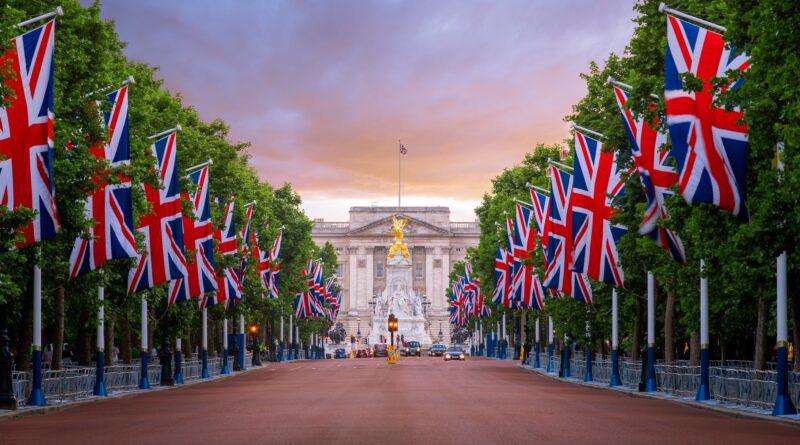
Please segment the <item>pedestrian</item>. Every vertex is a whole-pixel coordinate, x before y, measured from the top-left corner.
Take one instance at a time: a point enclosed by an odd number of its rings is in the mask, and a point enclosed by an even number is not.
[[[43,367],[47,368],[48,369],[50,368],[53,354],[53,345],[49,344],[43,355]]]
[[[158,357],[158,351],[154,346],[151,351],[151,358],[154,362]]]
[[[68,343],[64,343],[63,349],[62,352],[62,361],[63,363],[70,362],[71,364],[72,358],[72,352]]]
[[[117,364],[119,357],[120,349],[115,345],[112,346],[111,354],[111,358],[112,364]]]

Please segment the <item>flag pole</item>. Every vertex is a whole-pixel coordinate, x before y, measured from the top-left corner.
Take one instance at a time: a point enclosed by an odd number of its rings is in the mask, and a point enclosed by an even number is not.
[[[701,375],[697,393],[696,400],[701,401],[710,399],[709,362],[709,346],[708,323],[708,279],[706,275],[705,261],[701,258],[700,263],[701,280],[700,281],[700,375]]]
[[[787,318],[787,254],[785,250],[776,258],[776,289],[777,293],[776,310],[777,321],[776,325],[777,385],[777,393],[772,415],[790,415],[797,414],[797,410],[793,403],[788,388],[788,354],[787,341],[788,337]],[[779,173],[783,172],[784,167],[781,157],[784,146],[783,141],[777,145],[777,166]]]
[[[652,392],[657,391],[657,387],[655,367],[655,279],[652,272],[648,270],[647,275],[647,365],[645,387],[644,392]]]
[[[401,152],[400,148],[402,145],[401,140],[398,140],[399,145],[398,148],[398,207],[401,207]]]

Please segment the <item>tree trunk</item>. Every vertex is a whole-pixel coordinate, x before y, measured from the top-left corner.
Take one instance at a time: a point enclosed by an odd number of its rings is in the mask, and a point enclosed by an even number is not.
[[[115,332],[116,316],[110,311],[106,312],[107,319],[105,323],[105,342],[104,346],[105,358],[105,366],[111,366],[115,364],[113,361],[113,352],[115,344]]]
[[[17,348],[17,353],[15,360],[17,370],[24,371],[30,371],[31,347],[33,339],[33,289],[29,282],[24,293],[19,334]]]
[[[65,292],[63,284],[58,284],[55,289],[54,297],[55,299],[55,334],[54,347],[51,364],[51,369],[56,370],[60,370],[62,366],[62,357],[64,338],[65,299]]]
[[[77,344],[78,360],[80,365],[87,366],[91,363],[91,332],[87,326],[88,318],[87,310],[81,310],[78,321],[77,332]]]
[[[193,343],[191,339],[191,334],[182,341],[182,353],[184,357],[184,360],[190,360],[194,358],[192,355],[192,347]]]
[[[764,294],[763,286],[759,286],[758,312],[754,360],[754,369],[759,370],[764,370],[766,366],[767,346],[767,330],[768,302]]]
[[[699,366],[700,358],[700,332],[696,330],[691,332],[690,347],[690,366]]]
[[[631,361],[638,361],[640,357],[641,341],[643,306],[641,298],[636,298],[635,307],[635,317],[633,327],[633,333],[631,351]]]
[[[675,360],[674,333],[674,317],[675,305],[676,291],[672,289],[667,292],[667,298],[665,307],[664,324],[664,359],[666,363],[671,363]]]
[[[120,333],[121,337],[120,342],[120,359],[123,364],[131,365],[132,351],[131,327],[127,308],[124,308],[122,314],[120,321]]]

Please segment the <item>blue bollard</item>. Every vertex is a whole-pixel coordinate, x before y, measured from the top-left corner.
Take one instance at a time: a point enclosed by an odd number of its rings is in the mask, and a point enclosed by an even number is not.
[[[794,415],[798,413],[792,401],[788,388],[788,349],[784,341],[777,349],[777,393],[775,403],[772,414],[773,416],[784,415]]]
[[[537,369],[541,367],[540,362],[540,345],[538,341],[536,341],[534,345],[535,352],[534,357],[534,361],[533,368]]]
[[[223,362],[221,371],[221,375],[229,375],[230,373],[230,368],[228,364],[228,348],[224,348],[223,351],[223,357],[222,362]]]
[[[41,350],[34,349],[32,359],[32,389],[27,404],[33,406],[46,406],[47,404],[42,389],[42,354]]]
[[[204,349],[202,352],[202,365],[201,378],[204,379],[208,379],[210,378],[208,370],[208,351]]]
[[[553,371],[552,364],[554,352],[554,346],[552,343],[548,345],[547,354],[547,361],[546,372],[548,373],[552,373]]]
[[[175,355],[175,367],[174,376],[175,384],[183,384],[182,365],[182,355],[180,350],[176,350]]]
[[[709,400],[710,398],[709,364],[709,358],[710,352],[708,347],[701,347],[700,354],[700,384],[697,391],[696,400],[700,401]]]
[[[610,387],[619,386],[622,384],[620,377],[619,370],[619,352],[617,349],[613,349],[611,353],[612,353],[612,367],[610,379],[609,384]]]
[[[563,347],[562,356],[562,367],[563,371],[562,376],[564,378],[568,378],[571,376],[570,369],[570,351],[569,346],[567,346],[565,341],[565,346]]]
[[[593,382],[592,367],[591,354],[591,350],[587,347],[585,351],[586,369],[585,371],[584,382]]]
[[[94,387],[93,394],[97,396],[107,396],[107,392],[105,384],[104,373],[105,363],[104,356],[104,351],[97,351],[96,374],[96,378]]]
[[[654,392],[658,390],[657,386],[655,368],[655,346],[648,346],[647,351],[647,370],[645,386],[644,392]]]
[[[139,384],[139,389],[145,390],[149,390],[150,388],[148,374],[148,352],[144,350],[141,353],[141,368]]]

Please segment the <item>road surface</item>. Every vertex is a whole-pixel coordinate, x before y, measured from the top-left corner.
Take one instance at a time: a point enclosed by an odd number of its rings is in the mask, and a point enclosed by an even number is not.
[[[446,363],[440,358],[403,358],[392,367],[383,359],[351,359],[276,364],[233,377],[164,391],[153,391],[125,398],[101,400],[47,414],[0,420],[0,444],[260,444],[264,443],[425,444],[482,444],[499,443],[574,444],[607,443],[616,445],[632,443],[665,444],[695,443],[754,444],[800,443],[800,430],[768,421],[743,419],[688,407],[674,402],[632,397],[624,394],[557,381],[517,368],[515,362],[480,359]]]

